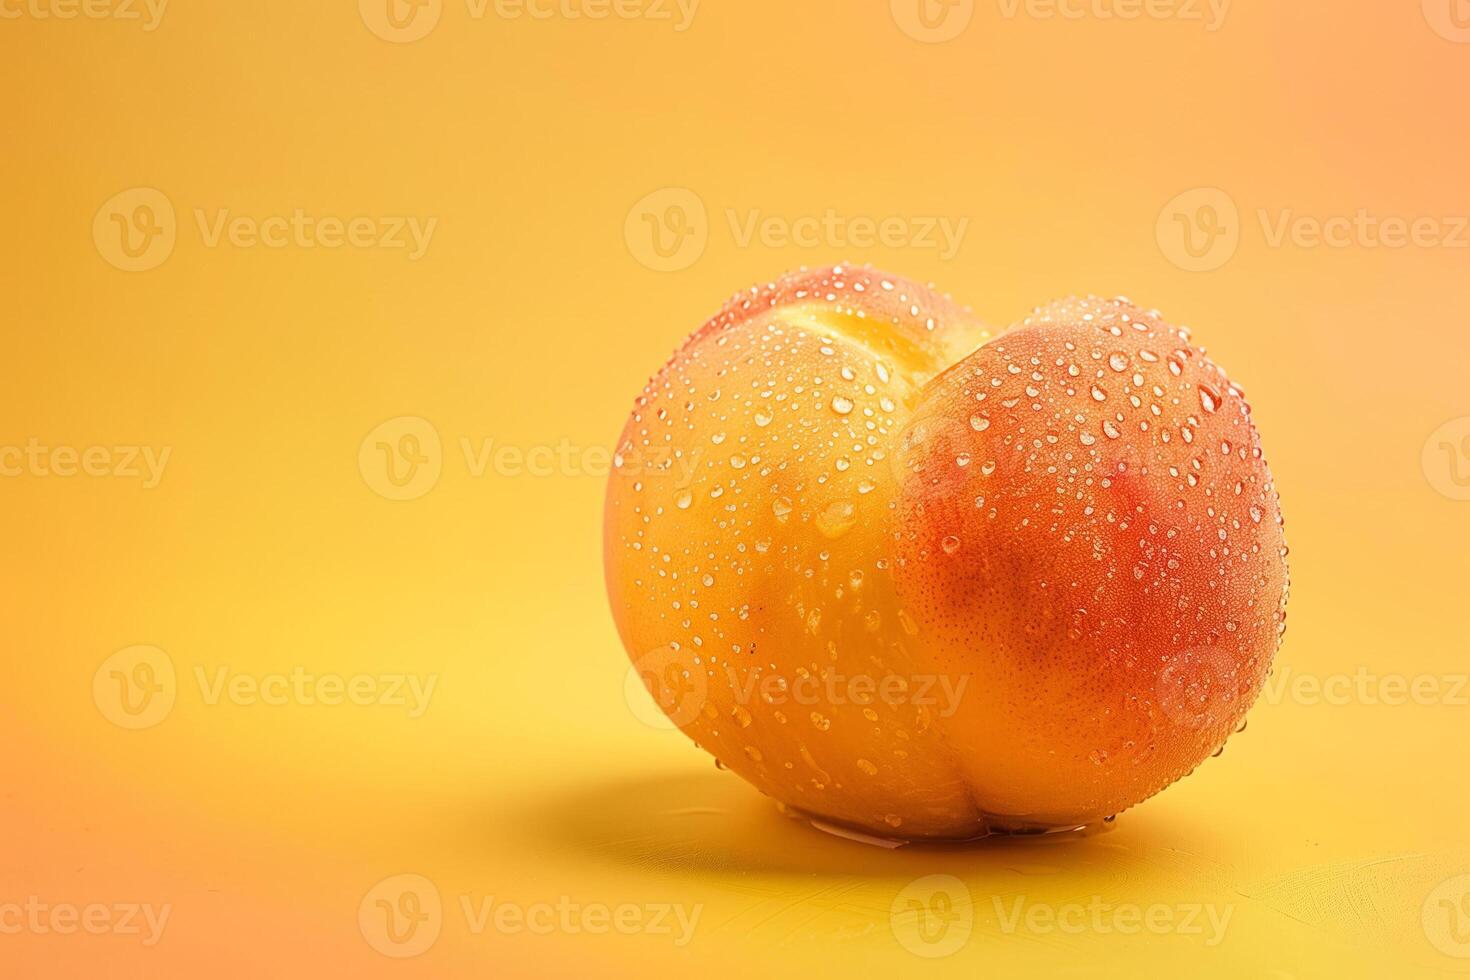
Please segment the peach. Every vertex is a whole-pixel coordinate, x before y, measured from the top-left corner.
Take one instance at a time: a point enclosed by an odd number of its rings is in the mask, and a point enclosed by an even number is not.
[[[668,717],[723,764],[781,802],[833,824],[904,838],[971,838],[992,832],[1061,829],[1093,823],[1148,798],[1221,749],[1261,689],[1283,631],[1287,578],[1279,503],[1243,395],[1179,330],[1123,300],[1070,300],[1045,308],[994,338],[969,312],[929,288],[866,268],[842,267],[793,274],[738,295],[686,343],[645,388],[622,435],[606,502],[604,564],[618,632],[637,670]]]

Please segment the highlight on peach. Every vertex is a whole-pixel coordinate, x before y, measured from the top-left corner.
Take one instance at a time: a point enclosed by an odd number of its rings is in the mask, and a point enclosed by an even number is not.
[[[785,806],[829,826],[891,839],[958,839],[1092,827],[1164,789],[1222,750],[1263,687],[1284,631],[1288,575],[1280,504],[1245,394],[1184,330],[1126,299],[1071,298],[1042,307],[1009,328],[995,331],[936,289],[868,268],[843,265],[789,275],[735,295],[645,386],[619,439],[619,457],[697,461],[679,481],[614,468],[605,501],[605,572],[613,613],[625,648],[667,717],[721,763]]]

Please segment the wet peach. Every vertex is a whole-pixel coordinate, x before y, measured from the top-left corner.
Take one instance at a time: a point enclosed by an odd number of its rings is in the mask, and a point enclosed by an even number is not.
[[[840,267],[796,274],[738,295],[650,381],[624,431],[608,493],[605,537],[606,575],[618,630],[637,670],[670,719],[723,763],[776,799],[832,822],[894,836],[964,838],[994,830],[1066,827],[1095,821],[1149,797],[1220,748],[1259,691],[1283,628],[1286,576],[1278,504],[1243,397],[1181,332],[1123,301],[1075,300],[1049,307],[993,339],[972,315],[929,288],[868,269]]]

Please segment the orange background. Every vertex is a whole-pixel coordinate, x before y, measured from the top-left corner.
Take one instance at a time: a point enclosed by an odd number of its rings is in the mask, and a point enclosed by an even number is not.
[[[0,477],[6,683],[0,686],[0,743],[6,747],[0,902],[151,903],[172,909],[157,945],[126,935],[0,934],[0,971],[16,976],[555,976],[838,975],[845,971],[1252,976],[1432,976],[1470,970],[1470,944],[1436,943],[1420,912],[1442,884],[1468,872],[1465,703],[1261,703],[1223,758],[1086,841],[882,852],[794,825],[678,735],[649,729],[624,699],[625,665],[600,580],[601,479],[565,468],[546,477],[469,472],[459,443],[608,448],[644,379],[730,292],[794,266],[852,259],[938,283],[998,325],[1059,294],[1124,293],[1186,323],[1250,395],[1284,502],[1294,580],[1282,670],[1319,679],[1356,672],[1447,680],[1467,672],[1464,589],[1470,567],[1470,504],[1452,498],[1457,457],[1422,451],[1435,430],[1470,414],[1469,247],[1272,246],[1258,213],[1450,219],[1467,213],[1469,47],[1433,30],[1450,4],[1236,1],[1218,31],[1181,18],[1120,20],[1089,0],[1082,19],[1044,18],[982,1],[953,41],[923,43],[882,3],[703,0],[685,32],[667,20],[473,17],[461,0],[419,11],[440,20],[417,42],[385,40],[353,2],[170,3],[155,31],[122,19],[39,17],[67,0],[0,0],[0,72],[5,93],[0,293],[7,371],[0,393],[0,445],[170,447],[164,477]],[[1188,935],[1006,934],[990,897],[1040,902],[1229,903],[1235,914],[1218,946]],[[460,895],[517,903],[683,903],[703,908],[692,943],[663,936],[473,932],[457,910]],[[209,246],[194,214],[287,215],[436,218],[428,250]],[[437,675],[432,701],[420,718],[393,706],[207,703],[194,679],[221,667],[242,674]],[[793,219],[832,210],[847,217],[970,220],[958,254],[823,239],[813,247],[741,244],[726,213]],[[973,937],[946,959],[919,959],[896,937],[888,908],[909,881],[940,872],[962,878],[975,898]],[[400,873],[426,876],[445,900],[441,935],[416,958],[381,956],[358,925],[358,906],[377,882]],[[426,419],[442,439],[440,480],[418,500],[387,501],[358,460],[363,439],[386,419]],[[115,725],[92,686],[104,659],[139,643],[162,649],[177,670],[172,711],[141,731]],[[176,211],[174,251],[147,271],[121,272],[93,220],[116,193],[156,187]],[[1165,205],[1193,188],[1220,188],[1238,209],[1239,247],[1220,268],[1194,273],[1175,265]],[[651,270],[635,204],[666,187],[689,189],[705,210],[704,251],[675,271]]]

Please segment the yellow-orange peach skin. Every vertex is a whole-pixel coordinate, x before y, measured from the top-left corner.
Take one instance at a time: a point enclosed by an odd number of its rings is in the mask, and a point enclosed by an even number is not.
[[[1091,824],[1147,799],[1216,753],[1239,726],[1267,676],[1284,628],[1288,570],[1278,500],[1243,393],[1178,329],[1124,300],[1072,299],[1046,307],[995,337],[968,311],[928,287],[863,267],[799,272],[740,294],[690,339],[648,384],[625,427],[607,497],[604,562],[613,610],[624,646],[666,715],[719,761],[777,800],[828,821],[892,837],[955,838]]]

